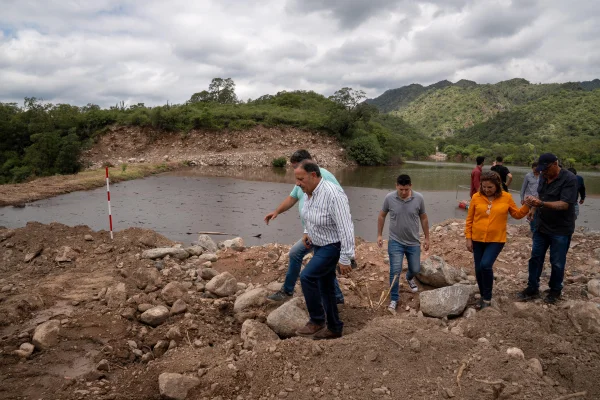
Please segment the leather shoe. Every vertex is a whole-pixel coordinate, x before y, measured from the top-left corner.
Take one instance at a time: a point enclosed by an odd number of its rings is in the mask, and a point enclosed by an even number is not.
[[[323,329],[326,326],[323,324],[319,325],[309,321],[305,326],[297,330],[296,333],[299,336],[312,336]]]
[[[314,333],[313,339],[316,340],[324,340],[340,338],[343,334],[340,332],[332,332],[327,328],[321,330],[315,334]]]

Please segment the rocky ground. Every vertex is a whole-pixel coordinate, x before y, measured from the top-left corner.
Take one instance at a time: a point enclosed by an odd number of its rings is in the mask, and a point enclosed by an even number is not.
[[[494,306],[479,312],[473,308],[477,300],[470,254],[464,249],[463,221],[447,221],[433,228],[431,252],[423,255],[420,293],[412,294],[402,281],[401,304],[395,316],[385,310],[388,285],[386,251],[358,239],[357,254],[358,267],[349,277],[339,279],[347,300],[340,314],[346,326],[343,338],[325,342],[289,336],[307,319],[299,287],[294,299],[282,305],[265,302],[265,295],[279,289],[287,264],[287,246],[274,245],[246,248],[238,238],[216,246],[208,237],[200,237],[194,246],[177,244],[149,230],[131,229],[117,232],[113,241],[106,232],[95,232],[86,227],[31,223],[21,229],[0,229],[0,399],[25,399],[327,399],[600,399],[600,234],[576,232],[569,254],[564,299],[556,305],[515,302],[515,293],[524,287],[527,260],[531,245],[526,226],[509,226],[508,242],[495,267]]]
[[[116,127],[106,134],[89,150],[84,153],[82,161],[91,168],[100,168],[106,162],[116,166],[120,164],[176,162],[185,162],[190,165],[207,166],[220,166],[253,167],[270,166],[273,158],[284,157],[288,159],[296,149],[308,149],[319,164],[325,167],[342,167],[353,163],[346,159],[345,151],[335,138],[323,134],[286,127],[276,128],[257,127],[244,131],[215,131],[193,130],[186,134],[176,133],[169,134],[148,129],[142,129],[135,127]]]

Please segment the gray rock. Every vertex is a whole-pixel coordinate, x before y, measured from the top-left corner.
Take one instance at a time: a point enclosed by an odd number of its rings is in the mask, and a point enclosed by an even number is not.
[[[169,342],[164,340],[159,340],[156,344],[153,349],[153,353],[156,358],[158,358],[165,354],[169,347]]]
[[[110,370],[110,366],[108,360],[104,359],[103,359],[96,365],[96,369],[100,371],[108,371]]]
[[[139,304],[137,308],[139,312],[143,312],[142,313],[154,307],[154,305],[147,303],[141,303],[143,304]]]
[[[161,276],[156,267],[141,267],[136,270],[132,276],[138,288],[143,290],[147,287],[158,286],[161,284],[162,280]]]
[[[243,294],[237,298],[234,304],[234,312],[238,313],[243,312],[250,308],[262,306],[266,301],[266,296],[268,295],[268,291],[263,288],[255,288]]]
[[[168,318],[170,314],[168,308],[164,306],[156,306],[144,312],[140,317],[140,321],[154,327],[159,325],[165,322]]]
[[[584,331],[590,333],[600,333],[600,309],[596,304],[591,302],[578,301],[573,303],[568,311],[568,316],[579,332],[580,331]]]
[[[170,311],[171,315],[175,315],[179,314],[184,313],[187,311],[187,304],[181,299],[177,299],[173,304]]]
[[[110,308],[114,308],[118,307],[126,302],[127,298],[127,293],[126,289],[125,284],[122,282],[108,288],[105,297],[106,301],[107,299],[107,304]]]
[[[600,260],[600,248],[596,248],[595,250],[594,248],[594,255],[597,260]]]
[[[202,247],[206,252],[212,253],[216,253],[218,250],[217,244],[213,241],[211,237],[203,234],[198,237],[198,242],[197,240],[198,245]]]
[[[595,297],[600,297],[600,280],[598,279],[593,279],[587,282],[587,289],[589,293],[593,295]]]
[[[130,307],[127,307],[121,311],[120,315],[124,318],[129,320],[133,320],[135,319],[136,311],[134,308]]]
[[[184,296],[186,292],[185,288],[177,281],[172,281],[174,282],[170,282],[162,289],[161,294],[162,299],[169,305],[171,305],[177,300]]]
[[[29,358],[32,354],[34,350],[35,346],[33,344],[29,343],[23,343],[18,350],[14,351],[15,352],[13,353],[22,358]]]
[[[309,318],[302,297],[297,297],[280,306],[269,314],[267,318],[267,325],[281,337],[285,338],[295,336],[295,331],[302,327],[308,322]]]
[[[77,257],[77,252],[70,247],[68,246],[63,246],[58,250],[56,258],[55,259],[56,262],[70,262],[74,261]]]
[[[186,400],[189,391],[200,384],[200,380],[195,377],[187,376],[175,373],[161,373],[159,376],[159,391],[161,396],[166,399],[173,400]]]
[[[250,350],[254,348],[258,342],[262,342],[275,341],[280,339],[277,334],[266,325],[262,323],[252,319],[247,319],[243,324],[241,330],[241,338],[244,342],[243,345],[244,349]]]
[[[87,241],[92,241],[94,240],[92,235],[88,234],[87,233],[84,237],[84,240]]]
[[[543,372],[543,368],[541,363],[538,359],[534,358],[532,358],[528,360],[528,365],[531,370],[539,377],[542,378],[544,374]]]
[[[50,320],[41,324],[36,327],[34,332],[32,341],[35,347],[39,350],[45,350],[58,345],[61,325],[58,320]]]
[[[219,272],[212,268],[203,268],[200,273],[201,278],[204,280],[209,281],[213,278],[219,274]]]
[[[198,256],[202,255],[204,251],[203,247],[199,246],[192,246],[185,249],[191,256]]]
[[[216,262],[218,260],[218,256],[214,254],[210,253],[207,253],[200,255],[198,258],[199,261],[204,262],[208,261],[212,263],[212,262]]]
[[[223,272],[210,280],[206,285],[205,290],[221,297],[232,296],[237,292],[237,281],[234,276],[227,272]]]
[[[166,337],[168,338],[166,339],[178,341],[182,339],[183,337],[179,328],[180,327],[174,326],[176,327],[171,327],[168,331]]]
[[[236,238],[220,242],[218,246],[220,250],[221,249],[225,249],[230,248],[233,250],[239,251],[243,251],[245,248],[244,242],[242,238],[240,237],[236,237]]]
[[[433,317],[441,318],[449,316],[459,316],[464,310],[470,297],[471,291],[470,285],[454,285],[428,291],[425,291],[420,294],[420,309],[425,315]]]
[[[29,262],[39,255],[43,251],[43,247],[41,244],[37,244],[31,251],[32,252],[27,253],[24,259],[24,260],[27,264]]]
[[[464,279],[466,279],[466,275],[461,270],[448,265],[440,256],[432,256],[421,262],[420,271],[416,278],[423,283],[437,288],[441,287],[450,286],[462,280],[464,275]]]
[[[185,259],[189,257],[189,253],[185,250],[181,248],[156,248],[154,249],[144,250],[141,257],[145,259],[153,259],[151,260],[162,258],[167,256],[167,255],[173,258],[180,259]]]
[[[473,308],[470,308],[466,309],[463,315],[467,319],[472,317],[476,315],[476,310]]]

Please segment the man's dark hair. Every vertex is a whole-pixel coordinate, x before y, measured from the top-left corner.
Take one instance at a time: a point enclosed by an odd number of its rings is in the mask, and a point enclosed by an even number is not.
[[[304,159],[306,160],[301,161],[297,168],[301,168],[310,174],[311,172],[315,172],[317,177],[321,177],[321,174],[319,166],[313,161],[309,159]]]
[[[401,186],[411,185],[411,179],[409,175],[403,174],[398,176],[397,181],[396,183]]]
[[[572,172],[573,174],[577,175],[577,172],[575,168],[571,167],[572,168],[568,168],[568,171]]]
[[[501,156],[497,156],[496,158],[496,162],[503,162],[503,157]]]
[[[290,163],[297,163],[301,162],[305,160],[312,160],[312,158],[310,154],[307,150],[302,149],[294,152],[290,158]]]
[[[533,162],[531,166],[531,168],[538,168],[536,167],[540,164],[537,162]]]
[[[482,165],[484,163],[485,159],[485,157],[483,156],[478,156],[476,159],[477,166],[478,165]]]

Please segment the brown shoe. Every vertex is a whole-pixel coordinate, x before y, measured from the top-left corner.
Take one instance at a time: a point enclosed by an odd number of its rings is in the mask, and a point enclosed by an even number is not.
[[[299,336],[312,336],[323,329],[325,327],[324,323],[323,325],[316,324],[310,321],[305,325],[305,326],[297,330],[296,333]]]
[[[313,335],[313,339],[316,340],[324,340],[340,338],[343,334],[341,332],[337,333],[331,331],[328,328],[324,329]]]

